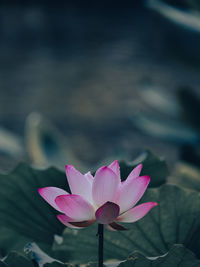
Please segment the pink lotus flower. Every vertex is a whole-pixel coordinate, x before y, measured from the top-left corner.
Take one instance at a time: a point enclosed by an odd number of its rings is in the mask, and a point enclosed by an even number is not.
[[[89,172],[84,175],[79,172],[72,165],[66,165],[66,173],[68,181],[72,194],[69,193],[62,189],[54,187],[39,188],[38,192],[50,205],[63,214],[57,215],[57,218],[65,225],[71,228],[76,228],[80,229],[88,226],[92,224],[96,221],[100,224],[104,224],[111,230],[125,230],[125,228],[116,222],[132,223],[137,221],[146,215],[158,203],[152,202],[148,202],[135,206],[137,202],[141,199],[150,181],[150,175],[139,176],[142,168],[142,164],[138,165],[129,175],[125,181],[121,182],[119,164],[117,160],[108,166],[104,166],[98,169],[94,177]]]

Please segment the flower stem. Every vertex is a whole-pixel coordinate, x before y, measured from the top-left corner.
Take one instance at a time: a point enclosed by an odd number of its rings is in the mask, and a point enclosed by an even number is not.
[[[98,230],[99,244],[98,255],[99,253],[98,257],[98,261],[99,267],[103,267],[103,238],[104,238],[103,236],[104,232],[104,228],[103,224],[98,224]]]

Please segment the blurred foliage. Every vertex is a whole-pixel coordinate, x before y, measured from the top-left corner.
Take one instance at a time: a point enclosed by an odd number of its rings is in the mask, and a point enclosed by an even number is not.
[[[195,11],[199,11],[200,13],[200,4],[199,0],[185,0],[189,7]]]
[[[165,0],[167,3],[171,5],[175,5],[179,7],[185,8],[189,8],[195,11],[200,11],[200,4],[199,0]]]

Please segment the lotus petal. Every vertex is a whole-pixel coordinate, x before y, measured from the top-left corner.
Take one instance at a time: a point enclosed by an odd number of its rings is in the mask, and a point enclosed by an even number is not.
[[[126,180],[125,179],[124,183],[129,182],[129,181],[138,177],[139,177],[140,174],[143,166],[144,165],[140,164],[134,168],[128,176]]]
[[[120,175],[120,168],[118,160],[115,160],[115,161],[111,163],[108,167],[118,176],[119,180],[119,182],[121,182]]]
[[[120,214],[128,210],[134,206],[140,199],[144,193],[150,181],[150,176],[142,176],[140,177],[134,178],[134,177],[128,181],[128,182],[121,185],[117,198],[115,202],[117,204],[120,206]]]
[[[74,195],[73,194],[69,195],[64,195],[58,196],[55,200],[56,203],[60,210],[68,216],[73,219],[73,221],[79,222],[87,220],[91,220],[94,219],[94,209],[92,205],[82,197],[78,195]]]
[[[80,195],[81,196],[85,199],[92,203],[92,187],[91,178],[88,173],[85,175],[82,174],[72,166],[70,165],[66,165],[66,173],[68,181],[72,194]]]
[[[109,202],[113,202],[114,198],[115,200],[116,193],[118,189],[119,185],[119,180],[117,176],[110,168],[105,166],[98,169],[95,175],[92,190],[92,194],[94,203],[99,207],[100,206],[109,201]]]
[[[56,209],[56,210],[61,211],[55,202],[56,197],[60,195],[65,195],[69,194],[69,193],[62,189],[55,187],[43,187],[45,188],[40,188],[39,187],[38,192],[50,205]]]
[[[95,214],[97,222],[101,224],[107,224],[111,223],[118,217],[120,209],[118,205],[114,203],[111,202],[107,202],[99,208],[97,210]]]
[[[91,173],[90,171],[85,174],[83,175],[85,176],[87,180],[90,180],[88,181],[92,184],[94,180],[94,178]]]
[[[139,220],[145,216],[154,206],[158,205],[157,203],[153,202],[148,202],[139,205],[127,211],[121,215],[117,218],[117,221],[122,222],[130,223],[135,222]]]

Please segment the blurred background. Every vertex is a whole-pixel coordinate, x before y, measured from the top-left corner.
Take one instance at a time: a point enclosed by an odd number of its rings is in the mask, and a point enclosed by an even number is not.
[[[83,170],[114,158],[133,160],[145,149],[150,149],[167,160],[170,166],[179,159],[199,167],[200,159],[199,141],[200,113],[200,2],[192,0],[106,1],[33,1],[0,1],[0,171],[7,171],[23,160],[37,167],[45,167],[52,164],[64,170],[64,164],[70,163]]]

